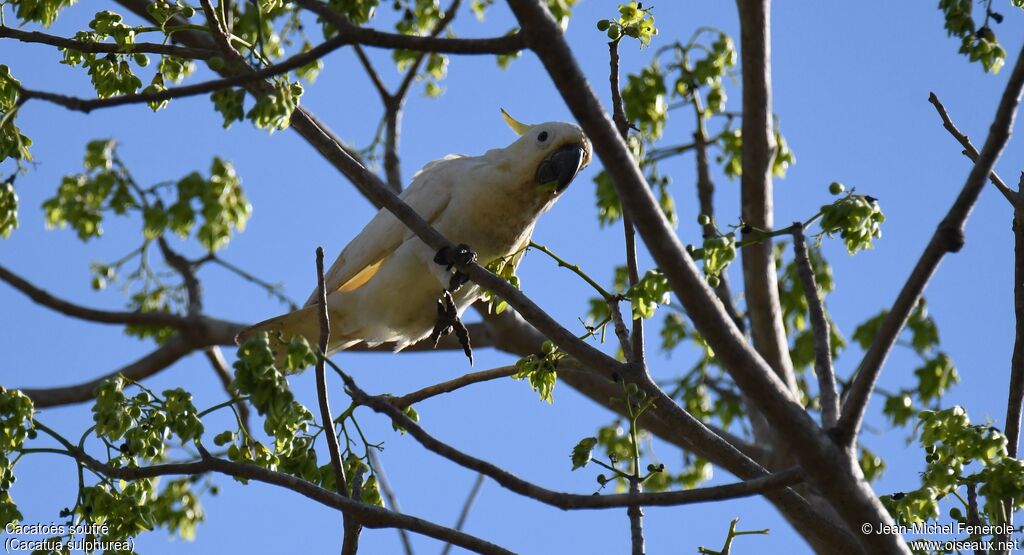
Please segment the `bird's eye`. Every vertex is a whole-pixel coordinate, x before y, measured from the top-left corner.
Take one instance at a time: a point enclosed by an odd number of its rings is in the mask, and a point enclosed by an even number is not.
[[[538,136],[537,138],[539,142],[543,143],[544,142],[548,139],[549,135],[547,131],[542,131]]]

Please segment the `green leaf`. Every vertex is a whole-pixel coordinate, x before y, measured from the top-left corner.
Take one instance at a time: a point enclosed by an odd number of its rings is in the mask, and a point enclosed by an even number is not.
[[[596,437],[588,437],[581,440],[573,449],[571,454],[571,458],[573,465],[571,470],[584,467],[591,460],[592,452],[598,441]]]

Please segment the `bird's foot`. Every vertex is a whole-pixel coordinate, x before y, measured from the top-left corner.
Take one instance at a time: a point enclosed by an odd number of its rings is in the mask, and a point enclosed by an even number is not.
[[[477,255],[467,244],[460,244],[454,247],[450,246],[444,247],[437,252],[434,258],[434,262],[445,267],[447,271],[451,271],[453,267],[467,265],[477,261]],[[449,284],[448,291],[455,292],[468,281],[468,277],[457,269],[451,277]]]
[[[468,330],[459,318],[458,310],[450,291],[446,289],[437,301],[437,317],[430,338],[435,349],[440,338],[454,332],[464,352],[473,366],[473,357]]]

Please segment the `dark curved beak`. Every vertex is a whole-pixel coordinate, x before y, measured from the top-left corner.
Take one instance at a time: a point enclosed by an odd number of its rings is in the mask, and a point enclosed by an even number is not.
[[[556,192],[561,192],[570,184],[580,170],[584,155],[584,149],[581,144],[576,143],[563,146],[541,162],[536,173],[536,180],[538,184],[543,185],[551,184]]]

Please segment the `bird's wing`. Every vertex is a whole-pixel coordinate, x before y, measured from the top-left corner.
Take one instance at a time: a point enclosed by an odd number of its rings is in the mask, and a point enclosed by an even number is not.
[[[389,211],[383,208],[343,250],[325,275],[326,292],[351,291],[363,286],[372,278],[383,263],[412,232]],[[457,186],[451,161],[461,158],[457,156],[450,156],[430,163],[414,176],[410,185],[399,197],[426,221],[433,224],[449,203],[453,188]],[[315,290],[306,304],[314,304],[316,296]]]

